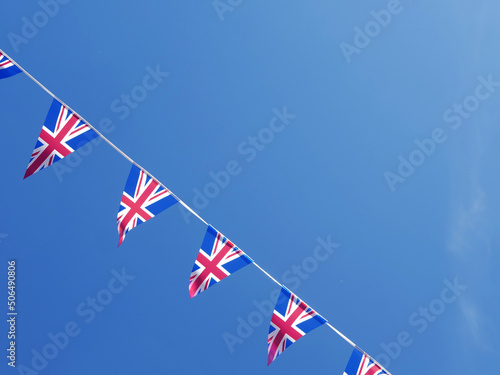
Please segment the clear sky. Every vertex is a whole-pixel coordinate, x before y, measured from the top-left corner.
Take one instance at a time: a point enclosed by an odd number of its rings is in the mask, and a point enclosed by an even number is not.
[[[38,2],[5,2],[0,13],[0,48],[163,183],[354,342],[385,365],[394,374],[497,373],[500,342],[499,255],[500,181],[498,177],[500,132],[499,3],[492,0],[473,1],[387,0],[365,3],[317,1],[98,1],[42,0]],[[175,206],[130,232],[119,249],[115,216],[131,164],[105,143],[93,145],[23,181],[24,172],[52,99],[28,78],[22,74],[0,81],[0,155],[2,175],[0,206],[0,342],[5,355],[7,344],[7,260],[17,260],[17,364],[26,370],[8,368],[5,356],[0,361],[1,374],[240,374],[343,373],[352,347],[326,326],[315,329],[289,348],[267,368],[270,293],[279,288],[255,267],[249,265],[191,300],[188,291],[189,276],[207,227]],[[317,250],[321,241],[333,243],[329,251]],[[50,343],[58,336],[60,348],[55,353]],[[222,180],[230,168],[230,182]]]

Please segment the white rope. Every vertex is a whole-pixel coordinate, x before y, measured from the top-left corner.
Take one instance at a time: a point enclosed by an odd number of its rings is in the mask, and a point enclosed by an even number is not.
[[[274,278],[266,271],[255,262],[252,263],[260,270],[269,278],[274,282],[280,286],[280,287],[284,286],[280,283]]]
[[[4,52],[0,48],[0,52],[4,55],[25,74],[47,93],[56,100],[66,107],[82,120],[82,121],[94,131],[107,143],[121,155],[130,162],[142,170],[165,189],[169,191],[174,198],[197,218],[206,225],[210,225],[205,220],[190,207],[179,198],[162,183],[151,174],[132,159],[128,155],[115,145],[80,115],[68,105],[57,97],[23,68],[23,67],[18,64]],[[327,322],[326,325],[338,334],[343,339],[353,347],[360,350],[369,357],[383,369],[388,373],[381,365],[333,326]],[[269,278],[282,288],[284,286],[255,262],[252,263]]]
[[[352,346],[355,348],[357,348],[357,345],[349,339],[333,326],[328,322],[325,324],[334,331],[342,338]]]

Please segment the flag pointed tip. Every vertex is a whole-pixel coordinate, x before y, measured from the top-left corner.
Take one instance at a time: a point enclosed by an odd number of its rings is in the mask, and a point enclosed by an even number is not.
[[[189,294],[191,299],[196,296],[195,290],[193,290],[192,283],[190,283],[189,286]]]

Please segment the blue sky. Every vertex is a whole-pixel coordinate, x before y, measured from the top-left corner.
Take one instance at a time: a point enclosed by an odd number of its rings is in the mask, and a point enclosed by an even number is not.
[[[499,4],[493,1],[377,1],[372,3],[208,1],[81,2],[4,3],[0,17],[0,48],[92,124],[103,129],[105,135],[271,273],[368,353],[383,362],[393,374],[450,373],[495,373],[494,360],[500,354],[498,276],[500,238],[496,230],[500,205],[498,166],[500,71],[498,67]],[[195,298],[189,299],[188,279],[207,227],[175,206],[130,232],[119,249],[115,215],[131,164],[102,142],[22,181],[24,172],[52,99],[24,74],[0,81],[0,159],[2,163],[2,192],[0,200],[0,282],[6,319],[7,260],[17,260],[17,363],[33,371],[8,368],[6,357],[0,362],[1,374],[153,373],[286,374],[304,371],[320,374],[342,374],[352,348],[329,328],[322,326],[295,343],[267,368],[267,335],[270,317],[255,306],[266,306],[276,285],[252,265],[241,270]],[[73,334],[53,358],[33,369],[33,358],[52,342],[50,337],[66,329]],[[229,164],[239,166],[228,184],[211,193],[212,176],[226,170]],[[312,262],[319,241],[339,244],[326,260]],[[270,121],[285,109],[291,118],[282,131],[269,133]],[[88,301],[99,296],[112,295],[108,305],[91,308]],[[141,89],[151,71],[160,72],[154,89]],[[6,347],[8,325],[2,318],[0,341]],[[238,337],[237,344],[227,345],[227,337]]]

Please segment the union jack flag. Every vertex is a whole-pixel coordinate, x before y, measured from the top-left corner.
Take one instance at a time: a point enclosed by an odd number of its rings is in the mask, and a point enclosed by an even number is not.
[[[15,64],[13,64],[1,51],[0,53],[0,79],[9,77],[22,72],[21,71]]]
[[[190,297],[192,298],[216,283],[247,265],[253,263],[253,260],[220,233],[213,227],[209,224],[201,247],[190,276],[189,289]]]
[[[24,178],[28,177],[44,168],[49,166],[67,156],[99,135],[83,122],[80,118],[75,115],[58,101],[54,99],[50,108],[33,152],[27,169],[25,173]]]
[[[127,180],[120,204],[117,221],[119,236],[119,247],[128,232],[140,224],[152,218],[179,201],[172,196],[170,191],[164,188],[155,180],[150,177],[141,169],[133,165]]]
[[[354,349],[349,361],[347,365],[345,370],[344,375],[391,375],[385,371],[376,363],[365,354],[356,349]]]
[[[297,340],[309,332],[327,322],[324,318],[317,313],[286,288],[283,286],[271,320],[268,337],[268,365],[272,362],[287,348]]]

